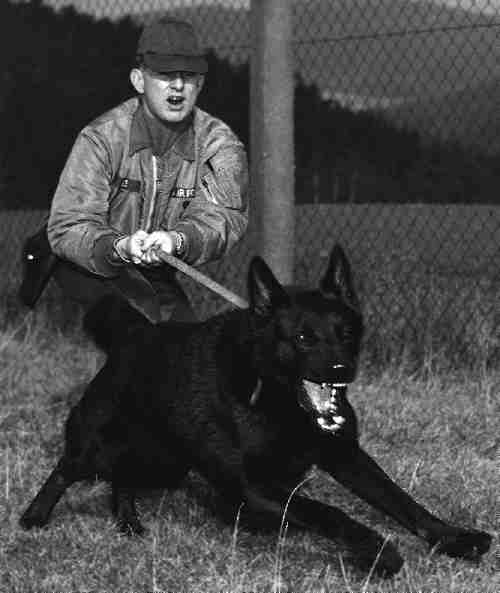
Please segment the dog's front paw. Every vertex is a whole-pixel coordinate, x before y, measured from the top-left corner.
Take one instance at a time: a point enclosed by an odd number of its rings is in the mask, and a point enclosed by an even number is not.
[[[372,573],[382,578],[389,578],[398,573],[404,564],[404,560],[394,545],[389,542],[384,542],[380,550],[373,550],[373,553],[364,553],[360,556],[358,556],[356,564],[365,573]]]
[[[389,544],[381,553],[376,562],[374,569],[374,573],[384,578],[389,578],[398,573],[404,564],[404,560],[395,547]]]
[[[433,548],[437,551],[448,555],[448,556],[472,560],[479,560],[482,555],[488,551],[491,545],[492,539],[491,535],[485,532],[474,530],[461,530],[454,534],[445,536],[441,538],[434,544]]]

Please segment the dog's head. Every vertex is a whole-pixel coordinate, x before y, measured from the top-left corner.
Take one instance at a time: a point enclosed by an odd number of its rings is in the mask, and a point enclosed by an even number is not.
[[[260,364],[261,373],[296,391],[298,402],[309,414],[320,429],[334,433],[342,427],[352,410],[346,400],[347,385],[355,378],[363,328],[358,300],[354,290],[349,262],[342,248],[337,245],[332,249],[327,269],[317,290],[284,289],[261,258],[253,258],[249,274],[249,292],[252,314],[261,337],[259,341],[263,345]]]

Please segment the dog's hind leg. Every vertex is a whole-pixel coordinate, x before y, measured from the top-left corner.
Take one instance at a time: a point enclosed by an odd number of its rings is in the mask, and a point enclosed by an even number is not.
[[[146,531],[139,518],[135,504],[137,488],[165,488],[172,489],[176,488],[189,471],[189,465],[180,454],[174,456],[167,447],[163,447],[153,439],[147,439],[145,433],[140,436],[135,431],[132,441],[142,447],[125,451],[114,461],[111,478],[112,493],[111,500],[111,508],[119,529],[126,535],[142,535]]]
[[[48,523],[52,510],[66,490],[76,479],[72,474],[70,466],[65,457],[62,457],[41,488],[29,506],[22,515],[20,519],[20,524],[23,528],[28,529],[35,527],[43,527]]]
[[[115,483],[112,483],[112,512],[116,519],[118,527],[123,534],[130,535],[136,535],[140,536],[144,534],[145,529],[139,519],[135,503],[135,489],[119,486]]]
[[[349,452],[343,451],[342,456],[330,456],[326,451],[320,467],[332,475],[336,480],[376,508],[386,513],[416,535],[424,539],[435,549],[451,556],[469,559],[477,559],[489,549],[492,537],[487,533],[471,529],[464,529],[448,524],[428,511],[391,480],[372,458],[360,448],[354,446]]]

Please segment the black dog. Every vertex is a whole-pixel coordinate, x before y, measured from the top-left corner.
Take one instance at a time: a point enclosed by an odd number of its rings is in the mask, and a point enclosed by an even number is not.
[[[347,385],[354,379],[362,331],[362,319],[351,281],[349,265],[340,246],[332,250],[329,266],[318,291],[284,290],[261,259],[253,259],[249,272],[250,309],[225,313],[200,324],[169,323],[152,326],[122,304],[113,310],[114,318],[122,318],[122,332],[113,321],[107,324],[110,303],[103,302],[87,317],[87,325],[110,354],[107,361],[67,420],[65,453],[20,521],[25,528],[45,525],[55,504],[72,482],[98,477],[112,484],[113,511],[122,530],[140,534],[143,530],[134,505],[137,487],[175,487],[191,467],[199,471],[222,495],[233,518],[242,501],[249,516],[259,524],[279,523],[288,500],[286,518],[290,525],[310,529],[326,537],[342,542],[355,552],[357,564],[368,570],[376,561],[375,570],[386,576],[399,570],[403,562],[395,547],[375,532],[353,520],[338,509],[296,494],[287,499],[314,463],[346,487],[392,517],[442,553],[475,560],[488,550],[491,538],[487,533],[453,527],[432,515],[395,484],[358,445],[355,413],[346,398]]]

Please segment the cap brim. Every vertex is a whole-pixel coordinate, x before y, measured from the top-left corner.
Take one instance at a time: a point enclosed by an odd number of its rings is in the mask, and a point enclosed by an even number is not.
[[[205,74],[208,70],[208,64],[206,58],[203,56],[168,56],[157,54],[148,53],[141,56],[143,64],[152,71],[162,74],[173,72],[181,71]]]

